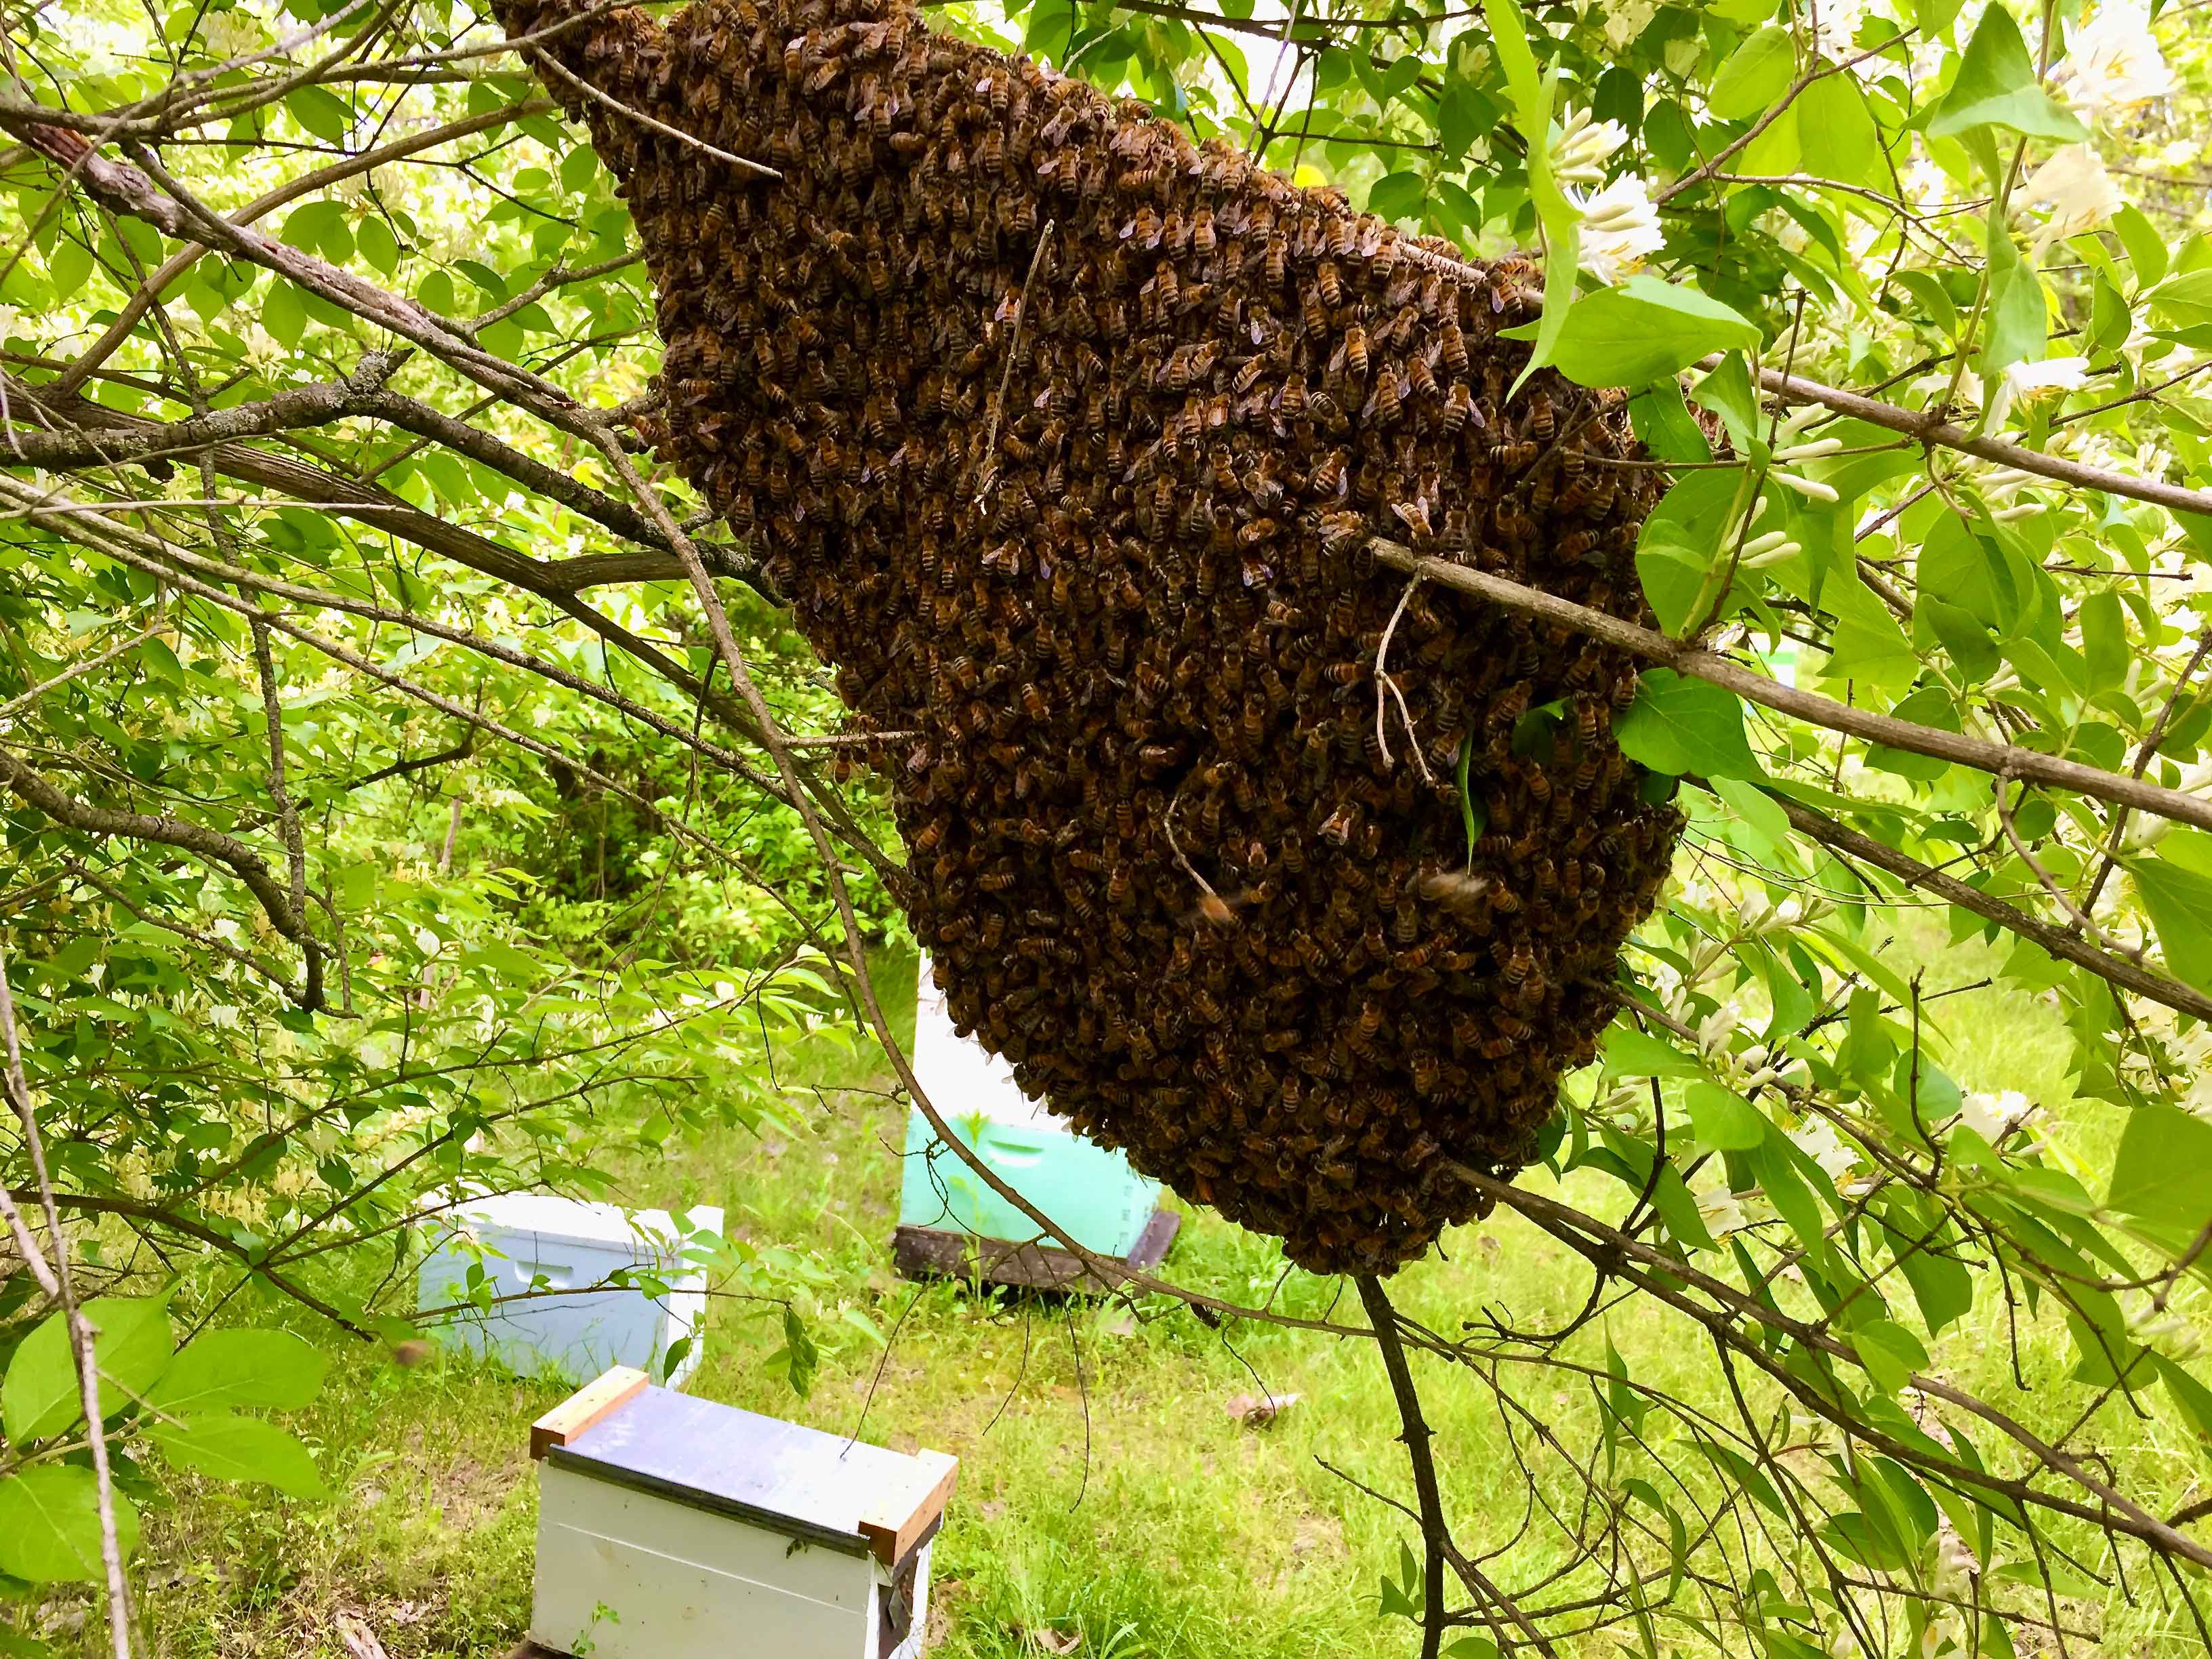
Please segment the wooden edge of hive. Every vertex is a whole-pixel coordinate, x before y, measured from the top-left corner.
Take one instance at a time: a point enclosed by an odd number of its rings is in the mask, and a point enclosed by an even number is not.
[[[944,1452],[924,1450],[911,1455],[912,1471],[908,1480],[884,1486],[859,1522],[859,1532],[867,1540],[877,1559],[887,1568],[894,1567],[919,1538],[941,1516],[957,1482],[958,1459]]]
[[[646,1372],[633,1367],[614,1366],[547,1412],[532,1425],[530,1450],[532,1460],[542,1460],[551,1447],[566,1445],[641,1393],[650,1381]]]

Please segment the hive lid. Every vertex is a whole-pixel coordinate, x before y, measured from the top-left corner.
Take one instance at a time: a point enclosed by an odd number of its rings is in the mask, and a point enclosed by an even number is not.
[[[957,1461],[943,1453],[903,1454],[655,1386],[630,1392],[579,1434],[545,1449],[551,1464],[699,1508],[733,1516],[781,1532],[896,1563],[938,1520],[952,1489]]]
[[[550,1194],[524,1193],[470,1199],[434,1218],[450,1229],[492,1228],[510,1233],[532,1235],[541,1241],[624,1254],[672,1254],[681,1246],[677,1224],[666,1210],[629,1211],[615,1203],[573,1200]],[[696,1205],[684,1213],[689,1230],[720,1232],[724,1218],[720,1206]]]

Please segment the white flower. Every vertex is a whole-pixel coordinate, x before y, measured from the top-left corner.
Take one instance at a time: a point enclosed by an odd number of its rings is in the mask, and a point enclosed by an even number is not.
[[[1824,1119],[1814,1119],[1790,1134],[1790,1140],[1833,1182],[1838,1182],[1856,1169],[1860,1160],[1856,1150],[1843,1142],[1832,1125]]]
[[[2170,94],[2176,88],[2173,76],[2151,31],[2148,6],[2140,0],[2104,0],[2090,20],[2075,31],[2068,44],[2067,56],[2052,77],[2059,88],[2077,110],[2094,118],[2112,114]]]
[[[2190,1317],[2171,1307],[2163,1294],[2139,1287],[2124,1293],[2120,1304],[2128,1334],[2137,1342],[2153,1349],[2168,1359],[2183,1364],[2197,1357],[2204,1346],[2202,1334]]]
[[[209,56],[225,62],[258,52],[265,42],[265,33],[258,21],[249,13],[237,9],[209,15],[200,27],[200,43]]]
[[[1599,185],[1605,177],[1604,163],[1627,141],[1628,133],[1619,123],[1609,120],[1593,124],[1585,110],[1570,109],[1563,121],[1561,133],[1553,148],[1553,175],[1563,185]]]
[[[1973,1129],[1993,1146],[2024,1121],[2034,1109],[2034,1103],[2021,1091],[2009,1089],[1996,1095],[1977,1091],[1965,1096],[1957,1121]]]
[[[1923,155],[1916,157],[1902,175],[1905,197],[1923,211],[1948,205],[1954,192],[1954,184],[1949,175],[1932,160]]]
[[[1747,1219],[1739,1196],[1723,1186],[1714,1186],[1695,1194],[1698,1212],[1709,1231],[1717,1239],[1745,1226]]]
[[[1848,55],[1863,21],[1871,9],[1871,0],[1807,0],[1806,9],[1810,20],[1814,50],[1835,57]]]
[[[1705,1017],[1697,1028],[1697,1037],[1699,1053],[1711,1056],[1737,1028],[1741,1012],[1733,1000],[1722,1004]]]
[[[1626,173],[1585,198],[1569,195],[1583,217],[1580,259],[1582,268],[1608,286],[1640,265],[1646,256],[1659,248],[1663,240],[1656,211],[1642,178]]]
[[[2022,197],[2026,203],[2050,207],[2051,214],[2039,239],[2039,248],[2051,240],[2087,232],[2106,222],[2121,204],[2121,197],[2096,149],[2088,143],[2066,145],[2056,151],[2027,179]]]
[[[2085,382],[2089,362],[2086,356],[2072,356],[2017,362],[2008,366],[2001,377],[1988,414],[1992,422],[2002,419],[2016,402],[2039,400],[2050,395],[2079,390]]]
[[[1979,1575],[1981,1566],[1974,1553],[1948,1521],[1944,1522],[1938,1536],[1934,1585],[1939,1594],[1960,1601],[1971,1595],[1972,1579]]]
[[[1604,33],[1608,44],[1617,51],[1625,49],[1642,34],[1656,16],[1659,9],[1658,0],[1617,0],[1617,3],[1608,6]]]

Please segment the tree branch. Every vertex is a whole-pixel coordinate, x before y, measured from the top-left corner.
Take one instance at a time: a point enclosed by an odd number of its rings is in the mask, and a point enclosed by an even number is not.
[[[252,892],[276,930],[301,946],[306,961],[306,981],[296,999],[299,1007],[313,1012],[323,1007],[321,948],[267,863],[247,844],[220,831],[172,817],[97,806],[69,797],[16,757],[0,749],[0,778],[17,796],[57,822],[90,836],[115,836],[170,846],[228,867]]]
[[[1968,766],[1993,775],[2038,783],[2129,805],[2160,817],[2212,830],[2212,804],[2179,791],[2015,745],[2001,744],[1865,710],[1783,684],[1698,646],[1504,577],[1414,553],[1402,545],[1377,537],[1367,544],[1380,563],[1567,628],[1794,718],[1875,743]]]

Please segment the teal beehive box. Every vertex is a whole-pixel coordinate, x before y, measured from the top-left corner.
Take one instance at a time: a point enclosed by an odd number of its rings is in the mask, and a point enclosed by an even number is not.
[[[923,1090],[952,1130],[995,1174],[1087,1250],[1141,1267],[1157,1264],[1174,1235],[1179,1218],[1159,1206],[1159,1184],[1132,1170],[1125,1154],[1099,1146],[1022,1092],[1007,1063],[956,1032],[925,959],[919,976],[913,1069]],[[936,1133],[917,1107],[908,1114],[896,1255],[902,1272],[973,1273],[1005,1282],[1059,1287],[1082,1276],[1079,1258],[1041,1240],[1038,1225],[989,1188]]]

